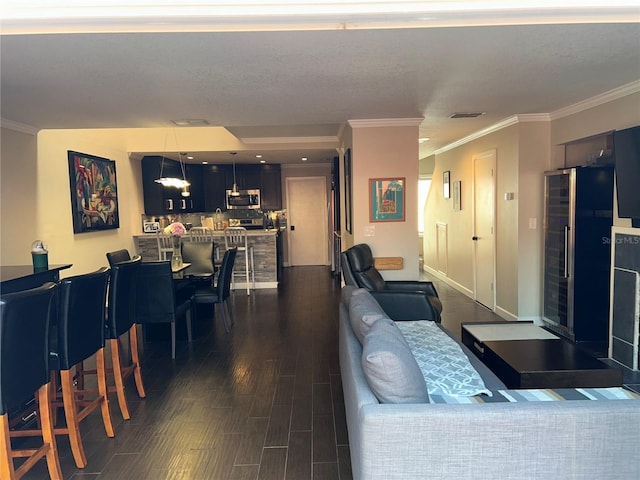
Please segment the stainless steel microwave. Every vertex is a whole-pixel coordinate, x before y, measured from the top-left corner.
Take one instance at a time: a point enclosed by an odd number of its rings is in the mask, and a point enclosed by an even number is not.
[[[226,190],[226,206],[228,210],[235,209],[260,209],[260,189],[252,189],[250,190],[239,190],[236,195],[232,195],[232,190]]]

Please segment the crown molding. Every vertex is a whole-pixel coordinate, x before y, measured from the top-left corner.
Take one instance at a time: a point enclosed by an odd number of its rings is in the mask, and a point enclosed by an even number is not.
[[[245,144],[296,144],[319,143],[337,143],[339,139],[337,136],[312,136],[308,137],[259,137],[239,138]]]
[[[434,151],[431,155],[440,154],[489,134],[518,123],[545,121],[552,121],[581,112],[624,97],[632,94],[640,92],[640,80],[638,80],[569,106],[554,111],[550,113],[532,114],[521,114],[512,116],[484,129],[480,130],[458,140],[439,149]]]
[[[389,127],[419,126],[425,118],[423,117],[418,117],[414,118],[376,119],[360,119],[348,120],[348,124],[353,128]]]
[[[150,0],[130,0],[125,3],[90,0],[76,0],[71,7],[61,0],[44,2],[37,0],[7,0],[3,6],[3,35],[18,34],[122,32],[235,31],[349,30],[384,28],[421,28],[473,26],[590,23],[629,23],[638,21],[637,0],[587,0],[581,4],[559,5],[557,0],[533,0],[518,3],[505,0],[471,0],[427,1],[408,0],[392,2],[370,1],[301,0],[284,2],[202,0],[184,5],[177,2],[154,2]]]
[[[551,120],[555,120],[593,108],[601,105],[624,97],[636,93],[640,92],[640,80],[638,80],[611,90],[577,103],[557,110],[551,113],[550,116]]]
[[[0,118],[0,127],[5,128],[12,130],[32,135],[36,135],[40,129],[39,128],[17,122],[12,121],[4,118]]]

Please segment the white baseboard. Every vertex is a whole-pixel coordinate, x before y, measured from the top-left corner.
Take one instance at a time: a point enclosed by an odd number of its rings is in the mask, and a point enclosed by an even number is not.
[[[440,272],[433,269],[426,265],[424,265],[422,270],[437,278],[453,288],[457,290],[473,300],[473,291],[454,281]],[[519,317],[511,312],[497,305],[496,305],[494,313],[504,319],[510,321],[532,321],[537,325],[542,325],[543,323],[541,317],[534,316],[532,317]]]
[[[473,298],[473,292],[469,289],[458,283],[454,281],[442,273],[431,268],[424,264],[423,270],[433,276],[446,283],[453,288],[459,291],[470,298]]]

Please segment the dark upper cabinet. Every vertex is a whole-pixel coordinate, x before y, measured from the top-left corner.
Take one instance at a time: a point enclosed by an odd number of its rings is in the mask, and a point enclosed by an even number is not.
[[[261,210],[280,210],[282,207],[281,180],[281,169],[279,164],[260,165]]]
[[[233,182],[231,167],[230,165],[204,165],[202,171],[204,207],[204,211],[209,212],[213,212],[219,207],[222,211],[226,210],[226,180],[231,172],[231,182]]]
[[[185,165],[185,176],[191,183],[189,190],[192,194],[188,197],[181,196],[182,190],[171,187],[165,187],[154,181],[161,176],[183,178],[182,169],[179,162],[158,156],[146,156],[141,160],[142,168],[144,208],[146,215],[200,211],[204,210],[203,186],[201,166],[197,165]]]
[[[256,164],[235,164],[235,177],[238,189],[242,190],[253,189],[260,189],[260,165]],[[233,166],[228,164],[229,170],[226,180],[226,189],[232,189],[234,181]]]
[[[187,180],[191,183],[189,190],[192,194],[188,198],[190,201],[186,203],[189,205],[189,211],[194,212],[201,212],[205,210],[204,191],[203,166],[196,164],[185,164],[185,171]]]

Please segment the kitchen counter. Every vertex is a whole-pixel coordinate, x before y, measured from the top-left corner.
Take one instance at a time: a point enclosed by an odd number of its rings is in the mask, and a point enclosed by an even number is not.
[[[256,230],[247,230],[248,244],[254,251],[254,258],[256,289],[271,288],[278,288],[278,245],[279,229],[258,229]],[[141,234],[133,236],[137,254],[141,256],[143,261],[157,261],[159,257],[156,234]],[[224,251],[224,231],[214,231],[214,240],[215,248]],[[245,255],[237,255],[233,270],[244,271]],[[246,283],[235,281],[235,289],[241,289],[246,288]],[[183,238],[183,241],[191,241],[187,233]]]

